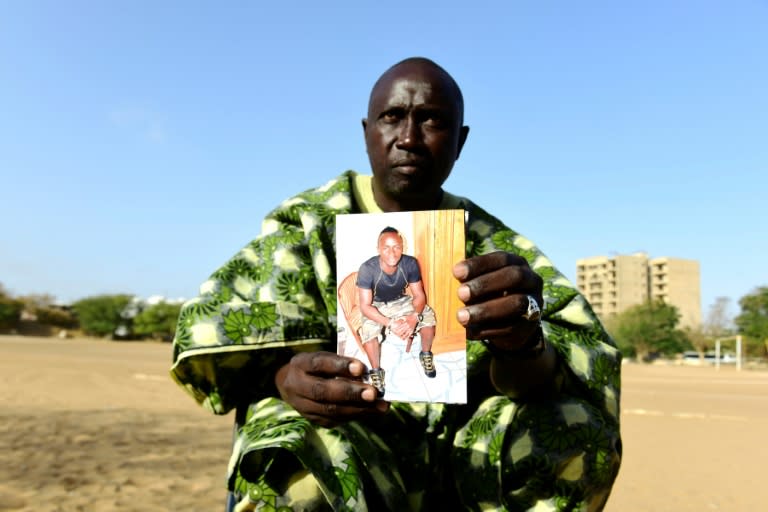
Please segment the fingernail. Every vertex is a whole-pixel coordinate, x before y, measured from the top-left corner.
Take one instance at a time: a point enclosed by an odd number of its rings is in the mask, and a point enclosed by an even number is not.
[[[463,325],[464,325],[468,322],[470,317],[469,312],[467,309],[459,309],[457,313],[457,318],[459,322]]]
[[[377,394],[375,390],[370,388],[365,388],[361,394],[362,399],[366,401],[374,401],[376,397]]]
[[[386,412],[389,409],[390,403],[382,400],[378,400],[375,405],[376,409],[382,412]]]
[[[362,364],[358,361],[354,361],[349,363],[348,370],[352,376],[357,376],[362,375],[364,369]]]
[[[459,263],[454,266],[453,270],[454,276],[458,279],[465,279],[468,273],[468,267],[463,263]]]
[[[465,285],[461,285],[458,289],[458,296],[463,302],[467,302],[470,298],[471,293],[470,292],[469,286]]]

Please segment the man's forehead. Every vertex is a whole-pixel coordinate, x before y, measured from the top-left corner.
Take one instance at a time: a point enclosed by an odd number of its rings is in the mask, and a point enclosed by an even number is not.
[[[380,98],[379,99],[389,104],[401,105],[405,105],[413,103],[418,104],[422,104],[426,103],[432,98],[433,92],[433,88],[432,83],[414,78],[400,78],[391,82],[386,90],[382,89]]]
[[[389,245],[398,244],[401,242],[401,238],[399,234],[391,232],[387,232],[380,235],[379,240],[381,244],[385,244]]]
[[[433,65],[417,62],[412,62],[394,67],[387,71],[375,84],[371,94],[371,106],[420,104],[437,102],[455,105],[457,100],[452,81],[446,73]]]

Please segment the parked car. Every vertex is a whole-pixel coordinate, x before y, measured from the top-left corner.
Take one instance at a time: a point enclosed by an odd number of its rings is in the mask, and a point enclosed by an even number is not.
[[[685,351],[682,356],[682,362],[685,364],[697,365],[704,364],[715,364],[717,360],[715,352],[706,352],[702,357],[697,351]],[[720,364],[735,364],[737,361],[735,355],[728,353],[720,353]]]

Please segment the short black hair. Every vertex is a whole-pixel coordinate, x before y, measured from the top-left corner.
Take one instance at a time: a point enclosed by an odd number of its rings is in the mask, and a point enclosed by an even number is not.
[[[400,235],[399,231],[395,228],[390,226],[387,226],[381,231],[379,236],[380,236],[386,233],[394,233],[400,236]]]

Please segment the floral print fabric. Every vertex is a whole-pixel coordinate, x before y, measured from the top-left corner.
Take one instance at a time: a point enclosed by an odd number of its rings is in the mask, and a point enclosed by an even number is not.
[[[475,340],[467,340],[468,403],[464,405],[393,403],[389,413],[375,423],[353,422],[331,430],[310,423],[280,399],[273,382],[274,372],[298,350],[336,350],[335,215],[361,212],[352,189],[358,176],[351,170],[323,186],[288,199],[265,218],[260,234],[202,284],[199,296],[183,305],[174,342],[172,377],[203,406],[220,415],[236,408],[243,423],[238,430],[230,465],[229,485],[238,497],[240,510],[460,510],[596,511],[603,508],[619,469],[621,453],[619,424],[620,354],[581,295],[534,245],[469,200],[448,195],[467,212],[467,256],[502,250],[523,256],[544,281],[543,330],[558,354],[557,395],[548,401],[515,402],[495,391],[488,377],[490,354]]]

